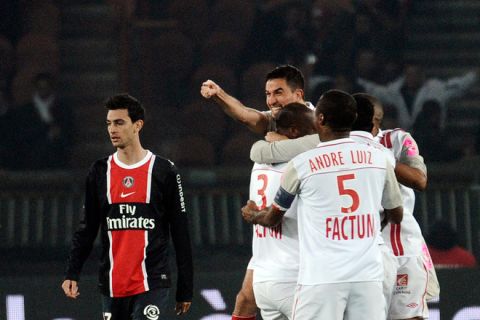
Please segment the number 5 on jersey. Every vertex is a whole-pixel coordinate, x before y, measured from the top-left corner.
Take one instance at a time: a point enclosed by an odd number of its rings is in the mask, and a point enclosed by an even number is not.
[[[348,175],[343,175],[337,176],[337,185],[338,187],[339,195],[343,196],[347,196],[351,198],[352,203],[350,207],[341,207],[341,212],[344,213],[350,213],[354,212],[358,209],[360,200],[358,194],[354,189],[350,189],[345,187],[345,181],[347,180],[351,180],[355,179],[355,175],[353,174],[346,174]]]

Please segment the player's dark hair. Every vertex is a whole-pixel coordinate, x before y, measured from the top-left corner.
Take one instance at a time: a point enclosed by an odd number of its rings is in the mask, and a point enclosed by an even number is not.
[[[340,90],[329,90],[323,94],[318,101],[316,107],[316,117],[321,113],[323,113],[325,125],[329,126],[334,132],[346,132],[351,131],[352,126],[357,116],[357,108],[355,100],[350,94]]]
[[[371,133],[373,128],[374,105],[373,104],[366,94],[360,93],[356,93],[352,95],[356,101],[357,107],[357,117],[352,127],[352,130],[365,131]]]
[[[128,109],[128,114],[131,119],[133,123],[139,120],[145,120],[145,110],[141,103],[135,98],[125,93],[115,95],[108,98],[105,102],[105,108],[109,110]]]
[[[292,127],[296,128],[299,132],[299,136],[302,136],[315,133],[314,116],[314,112],[305,105],[301,103],[294,102],[286,105],[281,110],[278,115],[276,122],[277,128],[286,129]]]
[[[297,68],[291,65],[282,65],[277,67],[271,71],[266,75],[266,81],[274,79],[285,79],[288,86],[291,90],[302,89],[303,91],[305,81],[302,72]]]

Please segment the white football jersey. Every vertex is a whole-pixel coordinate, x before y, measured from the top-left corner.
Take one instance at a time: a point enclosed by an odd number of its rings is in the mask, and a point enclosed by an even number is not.
[[[382,235],[386,242],[391,248],[395,256],[421,256],[422,252],[423,236],[419,225],[414,216],[415,196],[414,190],[399,183],[403,201],[403,219],[400,225],[396,225],[388,224],[383,230]],[[417,144],[410,134],[400,129],[392,129],[382,131],[375,137],[384,146],[392,151],[397,161],[426,171],[422,157],[420,156]]]
[[[395,167],[395,163],[396,161],[392,151],[388,149],[375,140],[372,134],[368,132],[364,131],[350,131],[350,138],[355,141],[359,143],[365,144],[380,149],[386,155],[387,159],[392,166]],[[379,244],[386,244],[383,237],[381,231],[379,233],[378,240]]]
[[[253,283],[268,281],[287,282],[296,282],[298,277],[299,251],[297,218],[296,217],[296,205],[294,204],[286,213],[283,218],[282,223],[277,226],[271,228],[258,225],[253,225],[253,239],[252,243],[253,259],[252,266],[254,270]],[[252,170],[250,184],[250,199],[254,201],[258,207],[263,208],[271,205],[280,185],[282,175],[286,167],[287,163],[274,165],[260,164],[255,164]]]
[[[275,199],[275,205],[285,209],[289,206],[292,196],[296,194],[298,199],[297,209],[300,246],[300,257],[299,284],[308,285],[331,283],[373,281],[383,281],[383,269],[381,255],[378,243],[378,237],[380,221],[379,213],[382,207],[392,209],[401,205],[401,198],[392,167],[381,149],[358,143],[349,138],[322,143],[316,148],[299,155],[290,162],[287,168],[279,191]]]

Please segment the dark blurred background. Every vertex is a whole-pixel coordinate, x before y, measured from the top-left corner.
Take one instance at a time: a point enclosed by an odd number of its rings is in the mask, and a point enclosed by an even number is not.
[[[106,133],[103,101],[112,94],[128,91],[147,107],[147,122],[142,139],[147,148],[174,161],[184,175],[196,258],[202,277],[208,278],[208,271],[223,272],[221,267],[210,269],[213,264],[223,266],[238,276],[231,284],[228,302],[223,313],[231,313],[233,297],[239,286],[250,252],[251,227],[243,223],[238,210],[247,200],[251,163],[248,157],[251,144],[261,138],[227,117],[215,103],[203,99],[199,93],[202,81],[212,79],[247,106],[265,110],[264,76],[277,65],[289,63],[299,67],[306,77],[306,98],[314,104],[325,90],[336,88],[352,93],[361,91],[386,93],[384,128],[402,127],[413,134],[425,159],[429,173],[429,186],[426,192],[417,194],[416,216],[426,237],[435,221],[446,221],[456,234],[456,243],[480,259],[479,171],[480,157],[480,88],[478,78],[480,55],[480,0],[404,0],[132,0],[5,0],[0,2],[0,180],[0,250],[4,258],[0,264],[3,280],[2,294],[16,293],[14,276],[29,276],[18,281],[29,281],[33,271],[55,280],[41,285],[54,286],[59,292],[64,262],[72,234],[78,222],[82,202],[83,181],[90,163],[113,152]],[[408,120],[403,115],[392,90],[406,102]],[[86,274],[94,279],[96,265],[93,258],[93,267],[87,267]],[[415,99],[421,94],[424,102],[415,107]]]

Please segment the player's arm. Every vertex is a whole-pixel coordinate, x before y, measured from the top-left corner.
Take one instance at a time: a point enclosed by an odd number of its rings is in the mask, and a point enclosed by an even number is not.
[[[261,140],[256,142],[252,147],[250,153],[250,159],[257,163],[280,163],[289,161],[296,156],[317,146],[320,142],[318,134],[312,134],[300,138],[277,141],[269,143],[269,142]]]
[[[448,98],[458,97],[464,94],[466,90],[473,86],[478,79],[479,75],[479,71],[471,71],[460,77],[454,77],[447,80],[444,88],[444,92]]]
[[[294,200],[299,188],[300,183],[297,172],[291,161],[287,166],[285,172],[282,177],[282,182],[280,187],[276,194],[273,205],[262,210],[258,210],[256,205],[252,200],[248,201],[246,206],[242,208],[242,217],[248,222],[268,227],[272,227],[278,225],[282,220],[285,213],[290,207]]]
[[[180,175],[174,165],[171,165],[165,177],[165,206],[169,222],[170,231],[175,252],[177,271],[176,309],[177,315],[188,311],[193,297],[193,262],[188,220],[186,206],[184,200],[184,192]]]
[[[401,184],[419,191],[424,191],[427,186],[427,170],[423,158],[419,153],[419,150],[416,142],[410,134],[406,133],[405,134],[402,139],[402,147],[399,158],[395,167],[395,172],[397,179]]]
[[[385,222],[389,222],[394,224],[398,224],[402,222],[403,216],[403,209],[402,205],[403,203],[398,183],[395,174],[394,170],[392,165],[387,161],[385,182],[382,197],[382,206],[384,209],[385,218]]]
[[[211,80],[206,80],[201,87],[201,94],[204,98],[211,99],[217,103],[227,115],[247,126],[252,131],[259,134],[266,134],[271,119],[268,114],[252,108],[247,107],[240,102],[239,100],[225,92],[221,87]]]
[[[78,282],[82,268],[91,251],[100,226],[100,211],[98,198],[97,194],[98,190],[96,180],[96,166],[93,165],[87,177],[85,191],[85,199],[83,211],[83,216],[78,229],[73,236],[72,241],[72,248],[68,257],[64,280],[62,287],[67,297],[75,298],[79,295],[78,288]]]
[[[382,85],[365,79],[359,78],[356,82],[364,88],[366,92],[376,97],[384,103],[396,105],[397,101],[394,98],[398,96],[397,92],[398,82],[402,82],[404,78],[400,78],[391,83],[387,85]]]
[[[248,200],[247,204],[241,209],[244,220],[250,223],[254,224],[258,224],[267,227],[272,227],[276,226],[281,223],[281,222],[286,211],[279,208],[274,205],[267,207],[261,210],[259,210],[254,201]]]

